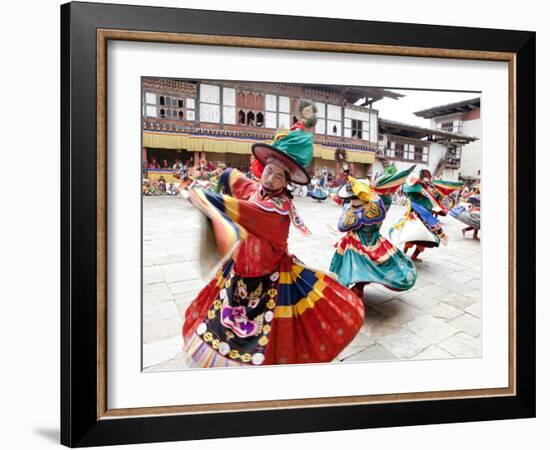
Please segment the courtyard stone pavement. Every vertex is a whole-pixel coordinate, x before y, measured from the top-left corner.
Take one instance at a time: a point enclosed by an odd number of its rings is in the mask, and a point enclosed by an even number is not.
[[[421,255],[423,262],[416,264],[419,274],[415,286],[409,291],[398,293],[377,285],[368,285],[365,289],[365,322],[357,336],[337,358],[335,362],[413,359],[469,358],[481,356],[481,250],[480,243],[462,235],[460,230],[465,226],[451,217],[442,217],[442,224],[449,238],[449,245],[427,250]],[[200,229],[198,213],[190,204],[179,196],[143,197],[143,371],[161,371],[186,369],[186,363],[182,350],[181,331],[185,310],[208,280],[201,279],[197,260]],[[341,208],[330,200],[320,204],[309,198],[295,198],[295,205],[313,234],[305,237],[292,227],[288,250],[296,255],[308,266],[327,271],[334,251],[333,245],[341,236],[336,227]],[[405,206],[393,205],[382,228],[382,234],[387,237],[388,229],[404,214]]]

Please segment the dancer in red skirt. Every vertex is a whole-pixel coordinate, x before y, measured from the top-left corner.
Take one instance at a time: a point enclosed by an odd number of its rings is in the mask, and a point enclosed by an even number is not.
[[[302,119],[290,132],[279,134],[271,145],[260,143],[253,145],[252,152],[263,167],[260,182],[250,180],[234,169],[226,170],[220,179],[222,194],[192,189],[189,200],[206,216],[215,244],[202,258],[225,261],[212,280],[199,294],[187,310],[183,327],[184,349],[193,367],[207,367],[328,362],[334,359],[356,335],[364,321],[364,306],[357,296],[326,273],[306,267],[295,257],[288,253],[287,242],[291,223],[306,233],[306,227],[296,211],[286,188],[289,182],[304,185],[311,181],[305,169],[313,157],[313,135],[305,130],[315,124],[315,105],[302,102]]]

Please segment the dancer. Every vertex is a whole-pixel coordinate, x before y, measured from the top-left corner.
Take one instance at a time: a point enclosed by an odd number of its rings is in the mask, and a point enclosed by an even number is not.
[[[463,201],[449,211],[449,215],[455,218],[461,222],[468,226],[461,230],[464,237],[468,231],[473,231],[473,240],[479,240],[478,234],[480,229],[480,187],[478,186],[471,192],[464,195]]]
[[[328,198],[328,193],[323,184],[323,178],[321,177],[314,177],[312,181],[312,184],[313,188],[310,194],[311,197],[316,200],[320,203]]]
[[[208,219],[209,227],[216,245],[202,253],[211,260],[225,261],[214,278],[199,294],[186,311],[183,328],[184,350],[192,366],[209,367],[326,362],[333,360],[356,335],[364,321],[364,308],[360,298],[327,274],[304,266],[297,258],[288,253],[287,242],[291,222],[305,233],[307,229],[297,213],[286,189],[290,181],[303,186],[311,181],[305,169],[313,157],[313,134],[296,127],[293,131],[278,134],[272,145],[254,144],[251,150],[263,166],[260,183],[250,180],[234,169],[225,171],[219,182],[225,195],[201,190],[191,190],[189,199]],[[304,109],[303,114],[313,116],[315,111],[313,107]]]
[[[348,287],[352,285],[355,293],[362,299],[365,284],[378,283],[392,290],[403,291],[410,289],[415,284],[417,272],[412,261],[380,233],[380,229],[392,202],[392,196],[415,167],[399,172],[391,165],[373,185],[367,180],[358,180],[348,176],[348,182],[340,188],[338,195],[343,200],[350,200],[344,206],[338,225],[339,231],[346,233],[336,245],[336,250],[331,262],[330,271],[338,275],[340,282]]]
[[[408,210],[402,219],[390,229],[390,239],[397,244],[404,243],[404,254],[415,245],[415,249],[412,255],[412,260],[416,262],[423,262],[418,256],[427,248],[438,247],[440,243],[447,244],[447,238],[437,217],[446,215],[448,211],[442,202],[444,198],[461,187],[463,183],[438,180],[433,180],[429,170],[423,169],[417,177],[411,175],[403,186],[403,191],[408,200]]]

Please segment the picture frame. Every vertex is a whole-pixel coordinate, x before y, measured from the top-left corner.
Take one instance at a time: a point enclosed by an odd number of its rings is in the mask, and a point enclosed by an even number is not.
[[[61,443],[72,447],[321,431],[535,417],[535,258],[531,249],[535,248],[535,155],[531,150],[535,148],[535,36],[533,32],[254,14],[72,2],[61,6],[61,206]],[[509,147],[505,156],[509,162],[509,230],[508,234],[509,268],[508,304],[509,308],[509,383],[507,388],[323,398],[310,398],[227,404],[179,405],[130,409],[109,409],[107,402],[107,233],[107,143],[108,125],[106,100],[107,84],[107,42],[120,40],[158,43],[276,49],[417,57],[503,61],[509,65]]]

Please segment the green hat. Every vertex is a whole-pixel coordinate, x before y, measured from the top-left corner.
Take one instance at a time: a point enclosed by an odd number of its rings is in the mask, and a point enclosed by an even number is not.
[[[397,168],[393,162],[391,165],[387,166],[384,170],[383,174],[376,180],[377,184],[381,184],[389,179],[394,175],[397,173]]]
[[[257,143],[252,146],[252,151],[255,157],[264,165],[270,163],[270,159],[274,159],[283,165],[287,169],[291,181],[297,184],[306,185],[310,183],[310,177],[306,170],[313,157],[313,145],[314,139],[313,134],[302,130],[300,128],[287,132],[278,134],[275,138],[271,145],[263,143]]]

